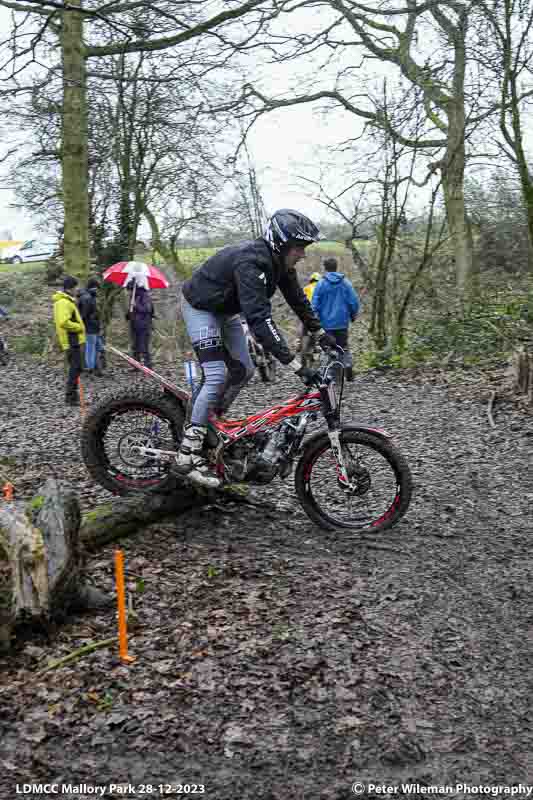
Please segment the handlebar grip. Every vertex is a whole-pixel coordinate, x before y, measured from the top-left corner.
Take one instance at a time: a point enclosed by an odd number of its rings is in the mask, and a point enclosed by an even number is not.
[[[334,346],[336,347],[332,347],[328,349],[328,355],[333,359],[338,359],[339,355],[343,357],[345,350],[339,345]]]

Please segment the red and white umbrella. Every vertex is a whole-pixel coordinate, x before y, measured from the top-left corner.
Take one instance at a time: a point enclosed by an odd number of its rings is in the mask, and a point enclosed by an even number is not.
[[[125,286],[131,281],[135,280],[135,286],[148,289],[159,288],[169,288],[169,282],[162,272],[153,265],[135,261],[123,261],[114,264],[104,271],[103,276],[104,281],[112,282],[121,286]]]

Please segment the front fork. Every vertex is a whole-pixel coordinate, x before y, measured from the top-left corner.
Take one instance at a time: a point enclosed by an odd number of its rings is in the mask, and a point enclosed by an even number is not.
[[[328,428],[328,434],[335,459],[339,482],[347,487],[350,486],[349,476],[340,440],[341,429],[340,416],[340,410],[336,402],[335,387],[333,382],[320,387],[323,412]]]
[[[329,429],[328,433],[333,453],[335,458],[338,478],[340,482],[348,488],[350,484],[349,477],[340,440],[340,428],[335,429]]]

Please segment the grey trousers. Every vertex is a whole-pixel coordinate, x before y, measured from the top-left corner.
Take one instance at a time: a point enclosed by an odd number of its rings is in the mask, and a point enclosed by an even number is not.
[[[213,410],[221,413],[226,411],[244,386],[252,378],[254,366],[249,353],[246,337],[239,316],[219,314],[193,308],[182,296],[181,305],[182,315],[190,338],[203,371],[203,382],[194,402],[191,415],[191,424],[205,426],[208,420],[209,411]]]

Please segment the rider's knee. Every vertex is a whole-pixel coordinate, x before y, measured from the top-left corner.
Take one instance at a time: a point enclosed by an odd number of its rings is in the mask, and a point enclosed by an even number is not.
[[[203,362],[202,365],[204,376],[204,381],[209,391],[216,391],[218,388],[223,386],[225,381],[225,369],[226,369],[224,361],[214,361]]]

